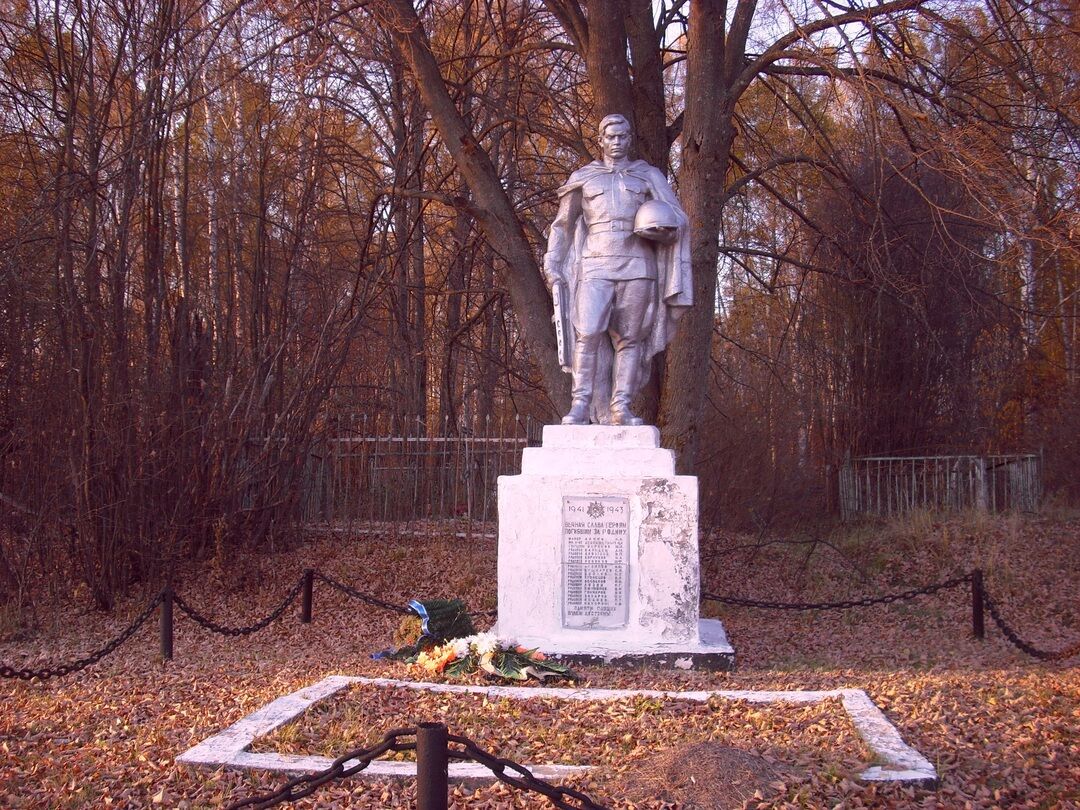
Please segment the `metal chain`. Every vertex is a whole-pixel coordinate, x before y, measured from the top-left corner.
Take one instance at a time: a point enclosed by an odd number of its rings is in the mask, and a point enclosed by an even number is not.
[[[402,742],[401,737],[416,737],[416,727],[391,730],[375,747],[350,751],[337,758],[328,769],[312,774],[307,774],[294,778],[273,792],[244,799],[231,805],[225,810],[238,810],[249,807],[261,810],[309,796],[328,782],[349,777],[363,770],[375,759],[384,753],[416,750],[416,741]],[[609,810],[580,791],[553,785],[536,777],[525,767],[514,761],[497,757],[480,748],[469,738],[447,734],[447,742],[461,745],[463,750],[447,749],[448,757],[452,759],[477,762],[491,770],[497,779],[519,789],[539,793],[547,798],[560,810]],[[356,761],[355,765],[345,769],[345,762]],[[505,773],[508,768],[519,775],[512,776]]]
[[[90,655],[69,664],[63,664],[38,670],[24,669],[16,669],[10,666],[0,665],[0,678],[17,678],[27,681],[35,679],[45,680],[54,677],[60,677],[80,671],[96,663],[113,652],[133,636],[161,602],[164,594],[160,592],[144,609],[127,628],[102,648]]]
[[[243,627],[230,627],[219,624],[204,616],[188,604],[179,595],[173,594],[173,600],[177,607],[202,627],[212,632],[227,636],[241,636],[253,634],[263,629],[280,617],[293,601],[297,598],[303,585],[304,577],[302,576],[287,594],[278,607],[263,619],[251,625]]]
[[[824,610],[845,609],[870,606],[908,600],[918,596],[931,594],[942,590],[959,587],[971,582],[971,574],[940,583],[889,595],[826,603],[790,603],[761,601],[703,593],[701,598],[726,604],[748,607],[787,610]]]
[[[478,747],[475,742],[468,738],[455,735],[447,735],[448,742],[461,745],[463,750],[459,751],[450,748],[449,756],[454,759],[475,761],[491,770],[498,780],[520,789],[535,792],[545,796],[558,808],[565,810],[608,810],[605,806],[598,803],[582,792],[569,788],[553,785],[534,776],[527,768],[511,760],[495,756]],[[506,773],[507,768],[519,775],[513,776]]]
[[[396,605],[378,598],[363,593],[320,572],[316,571],[315,576],[332,587],[353,598],[357,599],[375,607],[405,615],[414,615],[410,609],[400,605]]]
[[[1002,632],[1011,643],[1024,652],[1041,660],[1050,661],[1061,661],[1075,656],[1080,655],[1080,642],[1058,651],[1047,651],[1038,649],[1020,637],[1006,622],[999,612],[997,607],[988,594],[984,589],[983,596],[983,602],[994,621]]]
[[[351,776],[363,770],[375,759],[384,753],[415,750],[415,742],[399,742],[400,737],[415,735],[415,728],[392,730],[385,735],[380,743],[371,748],[351,751],[337,758],[329,768],[314,774],[307,774],[294,778],[272,793],[264,794],[239,801],[229,806],[226,810],[236,810],[247,807],[258,808],[269,808],[285,802],[295,801],[310,795],[330,781]],[[357,764],[347,768],[343,767],[349,760],[356,760]]]

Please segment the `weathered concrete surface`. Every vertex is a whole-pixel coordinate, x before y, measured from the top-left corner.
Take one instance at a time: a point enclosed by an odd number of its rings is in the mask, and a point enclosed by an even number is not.
[[[673,478],[646,478],[637,491],[642,505],[642,517],[639,529],[637,564],[641,604],[638,621],[642,632],[664,644],[693,644],[699,641],[698,627],[700,583],[697,532],[698,503],[695,477],[692,495],[689,487]]]
[[[545,426],[542,447],[526,449],[521,475],[499,478],[498,622],[495,630],[500,636],[581,662],[616,662],[716,669],[734,666],[734,653],[721,631],[703,640],[699,628],[698,494],[696,477],[674,475],[674,454],[659,446],[659,432],[653,427],[592,426]],[[623,497],[629,505],[629,548],[627,578],[628,619],[624,627],[566,627],[563,616],[563,499],[567,497]]]

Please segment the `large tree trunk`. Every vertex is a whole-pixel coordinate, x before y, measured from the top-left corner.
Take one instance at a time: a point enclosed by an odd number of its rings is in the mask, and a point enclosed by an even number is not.
[[[430,42],[409,0],[387,0],[386,5],[393,9],[393,19],[387,21],[393,40],[406,59],[422,98],[443,141],[474,196],[476,217],[491,247],[503,260],[498,265],[522,329],[526,345],[542,376],[545,387],[558,410],[568,407],[570,385],[557,360],[555,339],[550,320],[550,296],[542,280],[536,255],[525,237],[520,221],[489,157],[476,140],[455,105],[431,50]]]
[[[460,329],[463,319],[463,307],[469,267],[469,260],[466,248],[469,241],[470,221],[466,213],[459,211],[455,218],[453,232],[454,254],[447,275],[447,293],[444,305],[445,329],[446,338],[442,370],[442,385],[440,399],[440,424],[451,423],[456,430],[458,423],[458,405],[462,396],[462,381],[459,344],[463,337]]]
[[[625,5],[625,26],[633,71],[631,94],[633,103],[633,118],[635,126],[635,143],[638,156],[667,174],[671,141],[667,129],[664,94],[662,57],[654,21],[651,0],[630,0]]]
[[[394,281],[391,299],[396,341],[390,361],[393,377],[391,383],[394,401],[403,414],[412,416],[426,414],[426,319],[424,241],[424,227],[420,197],[423,169],[423,112],[411,89],[405,85],[405,68],[392,64],[392,131],[395,157],[394,172],[394,187],[410,193],[393,197],[391,211],[395,242]]]
[[[594,116],[597,122],[608,114],[619,113],[632,118],[634,109],[628,64],[626,59],[627,37],[624,21],[625,5],[621,0],[590,0],[588,5],[589,33],[587,51],[585,55],[594,102]]]
[[[694,295],[694,305],[684,317],[676,338],[666,352],[666,372],[661,398],[659,422],[666,446],[675,449],[679,471],[690,472],[694,469],[697,447],[697,428],[700,423],[714,328],[722,194],[734,132],[732,120],[736,98],[726,90],[740,65],[743,41],[737,40],[740,15],[753,16],[753,2],[742,2],[738,7],[729,40],[725,43],[725,2],[721,0],[694,0],[691,5],[691,23],[688,39],[686,104],[682,137],[682,163],[679,175],[679,195],[690,221]]]

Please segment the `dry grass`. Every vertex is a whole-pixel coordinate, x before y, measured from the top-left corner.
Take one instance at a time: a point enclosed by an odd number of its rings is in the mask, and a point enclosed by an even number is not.
[[[629,702],[566,710],[548,703],[478,705],[470,698],[439,699],[391,690],[337,706],[341,722],[322,745],[328,754],[347,744],[346,723],[357,724],[351,739],[366,740],[380,724],[445,714],[500,754],[599,764],[594,774],[575,783],[604,802],[623,807],[1033,807],[1080,807],[1080,661],[1041,665],[1010,647],[992,626],[982,644],[969,638],[968,594],[958,590],[904,604],[842,613],[784,614],[707,605],[707,613],[723,617],[741,660],[733,674],[584,670],[590,686],[661,688],[864,688],[897,726],[905,739],[935,763],[943,780],[938,791],[857,783],[852,776],[866,759],[842,712],[827,704],[814,707],[693,706],[669,701],[654,709]],[[389,645],[396,619],[317,586],[314,624],[300,626],[293,613],[253,638],[233,639],[211,635],[178,618],[175,661],[159,661],[154,627],[145,627],[128,645],[87,672],[44,683],[0,682],[0,808],[215,807],[277,785],[281,776],[187,770],[173,764],[177,754],[276,697],[334,673],[402,677],[402,665],[370,660],[370,653]],[[769,599],[830,599],[902,589],[984,566],[988,587],[1015,625],[1036,643],[1054,648],[1080,637],[1080,522],[1073,516],[1027,519],[960,518],[948,521],[922,516],[909,522],[819,538],[825,542],[763,545],[751,538],[721,536],[710,541],[704,576],[707,590]],[[233,560],[207,582],[192,576],[178,588],[192,603],[226,623],[241,623],[265,614],[307,565],[392,600],[459,594],[478,611],[495,607],[495,542],[367,536],[361,540],[323,536],[287,554]],[[0,644],[0,662],[17,666],[37,666],[82,655],[116,633],[149,597],[136,593],[112,617],[94,613],[77,597],[58,631]],[[415,792],[410,782],[373,784],[357,780],[326,788],[296,807],[411,808]],[[545,807],[547,801],[497,786],[455,791],[454,807]],[[249,587],[231,590],[228,585],[241,570]],[[690,780],[696,762],[713,781]],[[725,774],[734,774],[729,792],[717,792]]]

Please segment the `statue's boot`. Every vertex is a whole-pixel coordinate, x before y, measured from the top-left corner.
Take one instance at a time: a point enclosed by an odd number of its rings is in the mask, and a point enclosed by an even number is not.
[[[589,411],[592,398],[596,363],[596,353],[595,349],[590,350],[579,342],[575,347],[573,362],[573,374],[572,403],[571,409],[562,419],[562,425],[586,425],[590,423]]]
[[[631,412],[630,405],[635,392],[641,348],[637,346],[624,346],[615,351],[613,374],[613,391],[610,406],[611,425],[630,426],[643,425],[643,420]]]
[[[563,425],[586,425],[590,423],[589,412],[589,401],[574,399],[570,410],[561,420]]]

